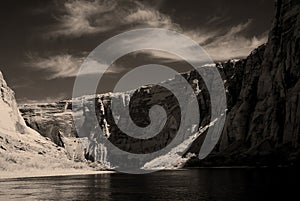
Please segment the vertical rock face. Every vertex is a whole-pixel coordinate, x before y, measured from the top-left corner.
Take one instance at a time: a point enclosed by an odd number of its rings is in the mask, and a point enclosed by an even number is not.
[[[300,101],[299,97],[300,93],[300,29],[300,2],[293,0],[285,1],[279,0],[277,3],[277,12],[273,30],[271,31],[269,43],[265,53],[264,62],[262,68],[262,75],[259,80],[258,87],[258,98],[260,100],[260,105],[266,104],[266,107],[272,107],[274,111],[268,111],[265,109],[267,115],[273,117],[273,122],[266,128],[272,132],[268,135],[266,130],[263,131],[263,136],[269,136],[274,140],[276,144],[287,143],[296,149],[299,145],[300,125]]]
[[[228,113],[221,141],[220,148],[221,150],[226,149],[229,145],[248,141],[247,140],[247,134],[249,131],[249,121],[251,121],[253,111],[254,112],[257,99],[256,100],[257,86],[258,80],[261,73],[261,66],[265,49],[265,46],[263,45],[252,52],[247,59],[239,61],[240,65],[234,68],[234,75],[236,79],[228,81],[228,105],[229,113]],[[227,70],[225,67],[224,71],[226,75]]]
[[[59,147],[48,139],[43,137],[37,132],[26,126],[25,122],[20,113],[17,106],[13,91],[8,87],[0,71],[0,177],[3,176],[16,173],[24,173],[24,170],[30,172],[46,170],[44,171],[52,171],[60,169],[63,170],[76,168],[81,166],[88,168],[85,164],[81,163],[75,164],[74,161],[85,161],[83,153],[83,149],[78,152],[75,148],[81,148],[73,141],[65,140],[69,144],[74,143],[72,147],[68,146],[65,150]],[[66,121],[66,125],[70,123]]]
[[[300,68],[299,64],[300,56],[299,46],[300,28],[300,2],[291,0],[283,1],[279,0],[276,2],[277,12],[273,27],[270,33],[268,42],[264,52],[257,52],[253,53],[247,58],[242,85],[242,89],[240,93],[238,102],[228,116],[235,116],[233,120],[229,120],[225,130],[222,144],[222,148],[226,147],[232,138],[245,141],[251,146],[256,145],[265,139],[269,139],[273,147],[288,143],[292,145],[292,147],[297,148],[299,144],[299,140],[300,130],[299,126],[300,118],[299,92],[300,88]]]
[[[64,147],[64,143],[62,138],[63,136],[68,137],[77,137],[77,135],[73,123],[71,112],[72,105],[70,101],[62,101],[55,103],[48,103],[30,104],[20,105],[20,110],[27,125],[33,129],[39,132],[41,135],[50,139],[59,146]]]
[[[299,148],[300,126],[300,62],[299,64],[300,56],[300,2],[296,0],[278,0],[276,3],[276,14],[272,29],[269,35],[269,40],[265,47],[261,47],[252,52],[244,61],[244,65],[241,69],[241,74],[242,78],[240,83],[231,83],[233,88],[239,88],[236,84],[242,87],[237,98],[233,98],[235,94],[229,92],[231,99],[236,100],[229,111],[219,149],[215,152],[220,156],[224,156],[232,163],[257,163],[259,157],[275,154],[279,156],[284,152],[283,157],[268,162],[281,163],[280,160],[287,161],[293,160],[297,157]],[[231,157],[233,160],[228,159]]]
[[[38,131],[44,136],[48,137],[58,145],[62,146],[64,138],[73,137],[79,137],[88,139],[85,144],[85,154],[87,159],[105,162],[106,156],[106,149],[100,143],[98,134],[95,130],[95,123],[91,112],[95,109],[98,123],[106,136],[114,145],[123,150],[134,153],[151,153],[160,150],[170,143],[176,134],[180,123],[180,108],[174,95],[165,88],[155,84],[155,86],[145,86],[135,91],[132,98],[130,92],[101,94],[96,96],[87,96],[68,101],[63,101],[56,103],[52,103],[20,105],[20,110],[28,126]],[[125,118],[116,120],[113,118],[111,104],[113,98],[115,102],[121,103],[115,106],[120,109],[130,107],[131,116],[134,122],[140,127],[144,127],[150,124],[149,113],[150,108],[154,105],[161,105],[166,111],[168,118],[165,125],[161,122],[162,130],[159,134],[149,140],[137,139],[128,135],[118,128],[117,122],[123,125],[129,124],[129,120]],[[203,89],[204,85],[199,86],[193,82],[201,78],[196,72],[191,72],[183,75],[191,84],[195,91]],[[80,136],[76,133],[74,123],[71,115],[75,114],[75,120],[82,123],[82,131]],[[76,102],[82,102],[84,99],[84,105],[80,106],[76,112],[76,107],[72,109]],[[199,91],[199,97],[202,101],[207,100],[205,93]],[[185,91],[184,87],[179,85],[175,80],[174,84],[181,90],[184,96]],[[206,107],[202,106],[201,110],[205,111]],[[196,132],[197,125],[193,126]],[[93,102],[95,102],[95,108],[93,108]]]
[[[12,132],[24,133],[25,131],[25,126],[26,128],[24,121],[19,112],[16,101],[14,96],[14,92],[8,87],[5,81],[1,72],[0,73],[0,112],[1,110],[0,117],[0,131],[3,132],[9,131]]]

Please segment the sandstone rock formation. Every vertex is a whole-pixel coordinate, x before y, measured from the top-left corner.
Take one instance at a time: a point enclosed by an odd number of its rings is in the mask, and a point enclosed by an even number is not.
[[[206,159],[207,164],[228,165],[291,165],[298,161],[299,154],[300,118],[300,68],[299,64],[300,56],[299,46],[300,30],[300,2],[295,0],[276,0],[276,14],[267,44],[253,51],[247,58],[243,60],[241,66],[237,69],[239,73],[237,82],[229,84],[229,112],[221,141],[213,156]]]
[[[28,104],[20,106],[23,117],[28,126],[29,126],[33,129],[38,131],[42,136],[47,137],[52,141],[59,146],[64,147],[64,143],[62,138],[63,136],[68,137],[77,137],[75,129],[73,125],[73,121],[71,113],[67,111],[71,111],[71,105],[70,101],[61,101],[57,103],[35,104]],[[33,114],[35,115],[28,115]]]
[[[7,131],[12,132],[25,133],[25,123],[18,110],[17,104],[14,97],[14,93],[7,85],[5,81],[1,72],[0,73],[0,107],[1,111],[0,118],[0,131],[3,132]]]
[[[26,126],[25,122],[19,112],[13,91],[8,87],[0,71],[0,111],[1,109],[0,118],[0,177],[14,177],[14,175],[35,174],[35,172],[43,172],[43,174],[50,174],[56,171],[68,171],[82,169],[88,169],[89,167],[84,163],[75,163],[74,160],[81,161],[85,161],[83,154],[83,149],[80,150],[80,154],[75,154],[76,151],[64,149],[55,144],[48,138],[43,137],[37,132]],[[67,143],[71,143],[68,138]]]

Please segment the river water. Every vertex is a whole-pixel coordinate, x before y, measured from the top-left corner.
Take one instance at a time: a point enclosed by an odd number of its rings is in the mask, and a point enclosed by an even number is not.
[[[0,180],[0,201],[15,200],[88,200],[111,201],[115,200],[120,201],[175,201],[179,200],[192,201],[215,201],[219,200],[223,201],[260,200],[292,200],[293,196],[298,196],[300,174],[294,169],[260,169],[212,168],[207,169],[193,169],[173,171],[164,171],[143,175],[132,175],[115,173],[111,174],[86,175],[76,176],[45,177],[35,178],[6,179]]]

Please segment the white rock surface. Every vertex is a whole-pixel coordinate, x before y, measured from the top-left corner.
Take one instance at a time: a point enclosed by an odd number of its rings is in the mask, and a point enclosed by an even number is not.
[[[14,93],[7,85],[7,84],[4,79],[2,74],[0,71],[0,112],[1,110],[0,117],[0,132],[4,132],[8,131],[21,133],[25,133],[26,128],[27,128],[23,119],[19,113],[19,111],[17,107],[17,104],[15,100]]]
[[[0,152],[0,178],[15,177],[22,177],[22,175],[32,176],[39,175],[54,175],[63,173],[66,174],[69,172],[77,172],[81,175],[85,171],[92,171],[93,169],[85,162],[73,162],[79,157],[75,157],[76,149],[73,148],[73,152],[58,146],[49,139],[42,136],[34,130],[26,126],[25,122],[19,112],[13,91],[8,87],[0,71]],[[73,139],[73,147],[75,147],[75,143]],[[67,145],[71,144],[70,142],[66,142]],[[67,147],[71,150],[71,145]]]

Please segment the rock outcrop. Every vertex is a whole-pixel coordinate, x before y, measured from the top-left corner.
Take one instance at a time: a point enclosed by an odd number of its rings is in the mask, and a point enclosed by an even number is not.
[[[292,165],[298,162],[299,155],[300,119],[300,101],[299,97],[300,93],[300,39],[300,2],[296,0],[276,0],[276,14],[267,44],[253,51],[247,58],[242,61],[243,63],[239,68],[239,80],[235,83],[229,84],[234,91],[230,91],[229,101],[234,101],[229,104],[229,110],[222,137],[219,145],[213,154],[204,161],[204,164],[225,165]]]
[[[25,128],[26,126],[24,121],[19,112],[14,96],[14,92],[8,87],[6,82],[5,81],[1,72],[0,73],[0,108],[1,112],[0,117],[0,132],[4,132],[7,131],[12,132],[25,133]]]
[[[14,174],[21,175],[38,172],[41,173],[42,170],[44,174],[55,171],[68,171],[80,169],[89,169],[88,165],[86,165],[83,153],[83,149],[78,151],[70,148],[70,145],[65,149],[60,147],[52,142],[49,138],[42,137],[38,132],[26,126],[25,122],[20,113],[17,107],[17,104],[14,96],[14,92],[8,87],[0,71],[0,111],[1,109],[0,118],[0,177],[6,177],[10,176],[14,177]],[[68,145],[73,144],[73,147],[78,147],[74,141],[70,142],[70,138],[65,141]],[[76,160],[81,162],[75,163]]]
[[[48,138],[52,141],[59,146],[64,147],[64,142],[62,138],[65,137],[77,137],[75,129],[73,125],[73,121],[71,113],[70,113],[72,105],[69,101],[61,101],[57,103],[34,104],[30,104],[22,105],[20,110],[27,125],[33,129],[37,131],[43,136]]]
[[[96,96],[86,96],[71,100],[54,103],[20,105],[20,110],[28,126],[39,131],[43,135],[53,140],[57,145],[62,146],[63,142],[59,139],[66,139],[70,137],[78,137],[86,139],[85,148],[86,159],[100,161],[105,163],[106,153],[106,149],[103,145],[99,143],[99,136],[95,134],[95,125],[92,118],[93,104],[95,101],[95,107],[98,123],[106,136],[115,146],[125,151],[137,154],[142,152],[142,154],[155,152],[163,148],[170,143],[176,134],[180,123],[180,108],[176,99],[172,93],[165,88],[157,85],[142,87],[135,91],[132,97],[130,92],[100,94]],[[116,107],[130,107],[131,116],[136,124],[142,128],[150,124],[149,113],[150,108],[154,105],[161,105],[166,111],[168,118],[165,125],[161,122],[163,129],[159,134],[152,138],[145,140],[131,137],[124,133],[118,127],[112,115],[111,103],[112,99],[117,100],[121,104]],[[72,107],[77,101],[81,102],[84,99],[84,105],[78,109],[78,121],[82,122],[82,127],[87,130],[81,133],[85,136],[80,136],[76,133],[74,123],[71,116],[77,113]],[[183,75],[191,84],[195,80],[200,79],[200,76],[195,72],[191,72]],[[129,122],[127,118],[119,120],[126,126]],[[184,93],[185,89],[179,84],[175,85]],[[200,89],[197,84],[192,84],[195,91]],[[202,92],[201,100],[208,100],[202,96],[207,94]],[[201,110],[206,110],[204,106]],[[194,126],[196,132],[197,125]],[[174,80],[168,81],[173,82]]]

